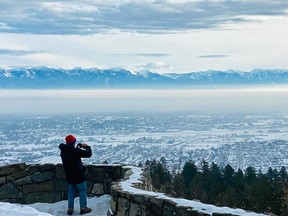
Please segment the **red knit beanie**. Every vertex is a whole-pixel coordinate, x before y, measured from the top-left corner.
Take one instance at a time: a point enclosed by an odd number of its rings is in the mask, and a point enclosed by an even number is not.
[[[76,140],[76,139],[73,135],[69,135],[65,137],[66,143],[68,145],[70,145],[75,144]]]

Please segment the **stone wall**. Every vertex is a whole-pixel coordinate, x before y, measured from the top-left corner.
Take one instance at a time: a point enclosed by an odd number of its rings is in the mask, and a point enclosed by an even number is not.
[[[112,185],[110,209],[108,211],[107,215],[110,216],[211,216],[236,216],[247,215],[247,212],[241,209],[234,209],[225,207],[225,212],[222,208],[211,205],[204,204],[198,201],[188,200],[169,197],[163,194],[152,192],[150,175],[144,171],[139,175],[138,181],[134,176],[131,180],[131,176],[135,170],[139,174],[139,168],[132,168],[126,172],[124,178],[119,182],[114,182]],[[250,216],[259,216],[264,214],[251,213]]]
[[[67,184],[64,171],[63,166],[59,164],[46,164],[38,165],[40,164],[28,165],[24,163],[16,164],[0,167],[0,201],[5,202],[27,204],[39,202],[52,203],[62,200],[67,199]],[[111,194],[111,183],[114,181],[118,181],[124,176],[125,170],[121,165],[85,165],[86,169],[87,183],[87,192],[88,196],[93,196],[107,194]]]

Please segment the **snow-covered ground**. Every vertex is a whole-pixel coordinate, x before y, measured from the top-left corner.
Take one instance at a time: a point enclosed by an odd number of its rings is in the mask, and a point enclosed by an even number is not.
[[[67,201],[65,200],[60,202],[49,204],[51,203],[38,203],[27,205],[13,204],[0,202],[0,215],[3,216],[52,216],[50,215],[56,216],[60,216],[67,215],[66,210],[67,212]],[[84,215],[91,216],[106,216],[110,203],[111,197],[108,195],[104,195],[99,197],[88,198],[87,203],[88,201],[88,207],[92,208],[92,212]],[[79,199],[75,197],[75,202],[74,215],[80,215],[79,203]]]

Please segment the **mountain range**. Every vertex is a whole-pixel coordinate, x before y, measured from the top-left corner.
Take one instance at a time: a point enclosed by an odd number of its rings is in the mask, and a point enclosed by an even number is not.
[[[141,89],[154,88],[190,88],[226,86],[265,85],[283,85],[288,84],[288,70],[270,69],[256,69],[249,72],[235,71],[236,70],[220,71],[213,70],[178,74],[180,73],[172,73],[160,74],[149,71],[134,71],[123,68],[100,69],[94,68],[85,69],[81,68],[66,69],[62,68],[35,67],[29,68],[0,69],[0,88],[5,89],[81,89],[122,89],[137,88]]]

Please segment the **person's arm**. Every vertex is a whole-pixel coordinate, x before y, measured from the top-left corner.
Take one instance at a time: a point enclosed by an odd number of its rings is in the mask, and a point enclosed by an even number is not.
[[[92,155],[92,151],[90,145],[89,147],[86,143],[82,143],[84,144],[81,144],[81,147],[84,149],[78,148],[77,148],[80,155],[80,157],[87,158],[91,157]]]

